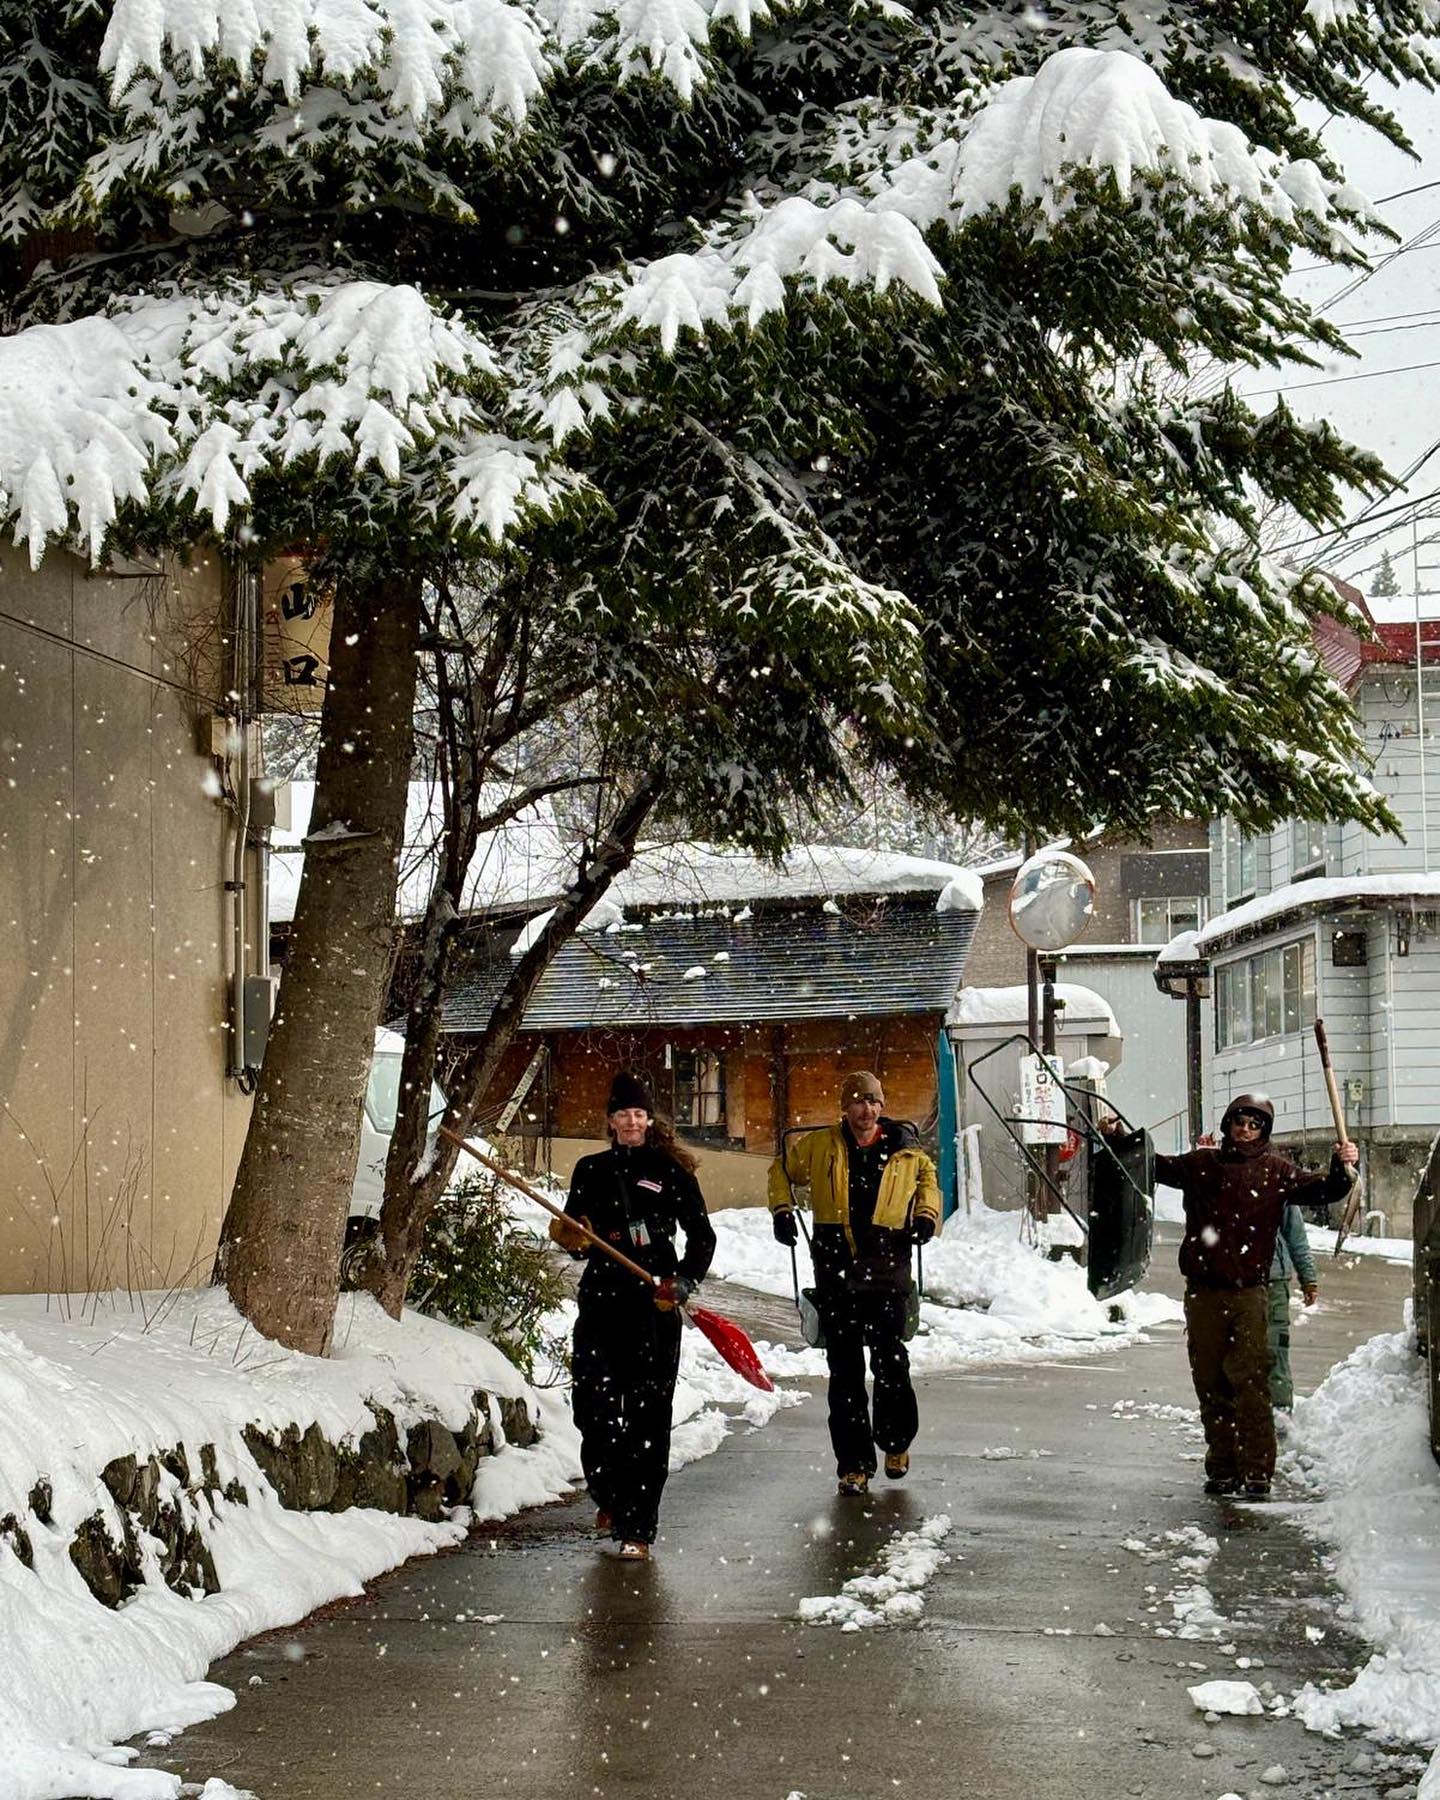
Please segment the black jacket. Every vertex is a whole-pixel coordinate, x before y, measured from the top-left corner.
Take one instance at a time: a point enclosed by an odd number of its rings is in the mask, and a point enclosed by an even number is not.
[[[633,1149],[613,1144],[609,1150],[580,1159],[574,1169],[565,1210],[570,1217],[588,1219],[591,1229],[650,1272],[662,1278],[678,1274],[697,1284],[709,1269],[717,1243],[696,1178],[664,1152],[644,1145]],[[580,1286],[580,1302],[651,1299],[636,1277],[592,1246]],[[674,1242],[677,1230],[684,1235],[684,1254],[678,1256]]]

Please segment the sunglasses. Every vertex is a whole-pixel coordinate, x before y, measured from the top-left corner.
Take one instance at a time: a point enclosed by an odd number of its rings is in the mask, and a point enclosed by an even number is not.
[[[1246,1123],[1258,1130],[1263,1130],[1269,1122],[1264,1116],[1256,1112],[1248,1110],[1241,1110],[1232,1115],[1232,1122],[1236,1124]]]

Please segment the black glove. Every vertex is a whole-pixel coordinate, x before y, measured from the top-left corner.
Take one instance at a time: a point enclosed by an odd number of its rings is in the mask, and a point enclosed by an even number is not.
[[[911,1231],[912,1240],[916,1245],[923,1246],[931,1241],[935,1233],[935,1220],[927,1215],[922,1215],[915,1218],[912,1224]]]
[[[696,1284],[688,1277],[678,1274],[661,1280],[656,1288],[654,1296],[655,1305],[662,1311],[671,1311],[678,1307],[683,1307],[694,1292]]]
[[[772,1227],[775,1240],[783,1245],[794,1247],[798,1239],[797,1224],[793,1209],[785,1208],[774,1213],[772,1217]]]

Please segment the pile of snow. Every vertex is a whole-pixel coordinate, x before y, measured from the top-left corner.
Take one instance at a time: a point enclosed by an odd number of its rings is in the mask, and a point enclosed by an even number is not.
[[[838,1595],[807,1597],[799,1602],[799,1617],[807,1624],[840,1626],[843,1631],[852,1632],[884,1625],[917,1623],[924,1611],[923,1590],[938,1570],[951,1559],[940,1547],[953,1530],[950,1516],[942,1514],[927,1518],[916,1530],[898,1535],[882,1552],[877,1571],[850,1579]]]
[[[306,1358],[256,1336],[220,1292],[199,1289],[140,1297],[0,1298],[0,1514],[27,1519],[30,1492],[41,1478],[51,1484],[51,1525],[32,1529],[33,1570],[0,1537],[0,1800],[84,1794],[98,1800],[172,1800],[180,1785],[169,1773],[126,1769],[133,1752],[114,1746],[140,1732],[172,1734],[234,1705],[231,1692],[203,1679],[209,1664],[255,1633],[286,1626],[406,1559],[460,1540],[470,1517],[499,1518],[567,1491],[576,1476],[576,1440],[556,1397],[537,1394],[544,1434],[533,1449],[505,1448],[482,1461],[470,1509],[438,1525],[361,1508],[333,1515],[285,1511],[240,1435],[248,1423],[268,1432],[317,1424],[333,1443],[353,1443],[372,1423],[369,1401],[390,1409],[401,1432],[428,1416],[457,1428],[468,1417],[476,1388],[504,1398],[529,1391],[515,1368],[488,1341],[412,1314],[396,1324],[367,1295],[344,1300],[331,1359]],[[77,1525],[98,1511],[118,1538],[117,1512],[97,1473],[112,1459],[184,1447],[191,1469],[199,1470],[201,1444],[214,1445],[219,1481],[243,1484],[249,1504],[199,1497],[188,1503],[172,1477],[176,1503],[198,1512],[222,1588],[210,1597],[181,1597],[165,1587],[155,1550],[145,1545],[146,1583],[115,1611],[94,1600],[67,1552]]]
[[[1021,1241],[1022,1215],[980,1207],[968,1215],[954,1215],[923,1253],[924,1297],[920,1333],[909,1346],[912,1365],[918,1373],[1003,1361],[1020,1362],[1088,1354],[1140,1341],[1146,1329],[1182,1318],[1180,1305],[1166,1296],[1136,1291],[1102,1303],[1089,1296],[1083,1271],[1073,1261],[1051,1262],[1038,1247]],[[768,1295],[789,1296],[793,1292],[790,1251],[774,1241],[769,1213],[760,1209],[735,1209],[712,1215],[718,1241],[713,1274]],[[762,1356],[771,1377],[823,1375],[826,1366],[823,1352],[764,1345]],[[797,1253],[801,1286],[812,1285],[803,1243]]]
[[[1220,1679],[1192,1686],[1187,1691],[1197,1710],[1213,1714],[1240,1716],[1263,1715],[1264,1704],[1260,1694],[1251,1682]]]
[[[1350,1233],[1344,1238],[1341,1253],[1341,1264],[1347,1258],[1371,1257],[1408,1266],[1414,1261],[1414,1244],[1412,1239]],[[1331,1257],[1336,1241],[1335,1227],[1307,1225],[1307,1233],[1312,1249],[1318,1256]]]
[[[945,1021],[948,1027],[990,1027],[1001,1033],[1025,1029],[1028,1020],[1029,990],[1022,985],[991,987],[963,986],[957,994]],[[1082,1031],[1119,1040],[1123,1036],[1110,1004],[1093,989],[1073,983],[1056,983],[1057,1029],[1063,1036]]]
[[[1429,1448],[1425,1366],[1414,1352],[1412,1334],[1407,1330],[1370,1339],[1335,1368],[1313,1395],[1297,1404],[1285,1462],[1286,1473],[1303,1481],[1316,1500],[1300,1514],[1304,1527],[1332,1547],[1334,1575],[1347,1594],[1351,1622],[1376,1648],[1350,1686],[1332,1690],[1307,1685],[1295,1698],[1295,1712],[1314,1730],[1359,1726],[1386,1740],[1433,1747],[1440,1739],[1440,1572],[1434,1550],[1440,1539],[1440,1474]],[[1426,1780],[1440,1784],[1439,1757]]]

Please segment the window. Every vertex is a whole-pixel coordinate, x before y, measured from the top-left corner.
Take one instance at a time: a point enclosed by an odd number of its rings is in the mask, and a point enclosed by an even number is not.
[[[710,1050],[689,1050],[676,1048],[673,1053],[674,1103],[674,1124],[690,1135],[722,1135],[725,1127],[724,1057]]]
[[[1137,943],[1165,945],[1182,932],[1198,930],[1205,922],[1207,911],[1205,898],[1197,895],[1166,897],[1142,897],[1133,902],[1133,925],[1134,939]]]
[[[1216,1008],[1216,1043],[1219,1050],[1267,1038],[1293,1034],[1311,1028],[1316,1016],[1315,960],[1313,940],[1306,939],[1220,966],[1217,971]]]
[[[1323,824],[1311,821],[1297,820],[1291,824],[1291,866],[1292,880],[1303,874],[1323,873],[1326,859],[1325,832]]]
[[[1226,820],[1224,828],[1224,892],[1227,906],[1256,893],[1258,870],[1257,840],[1241,832],[1233,820]]]

